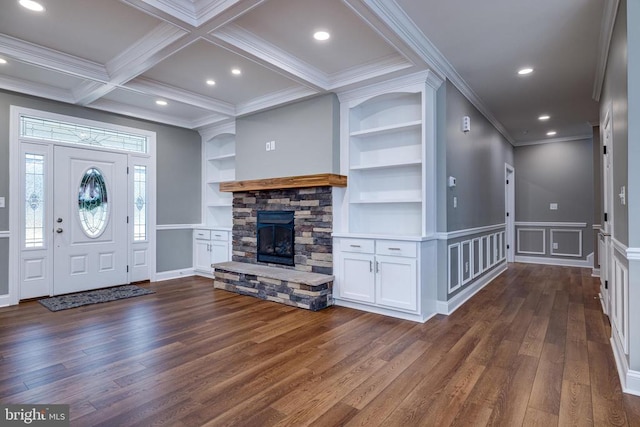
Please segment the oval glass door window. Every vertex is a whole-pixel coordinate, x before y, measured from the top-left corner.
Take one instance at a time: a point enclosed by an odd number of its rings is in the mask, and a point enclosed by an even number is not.
[[[78,196],[78,212],[81,225],[83,230],[88,237],[93,238],[100,236],[105,229],[108,221],[109,211],[108,195],[106,183],[102,174],[98,168],[90,168],[84,174],[81,180]]]

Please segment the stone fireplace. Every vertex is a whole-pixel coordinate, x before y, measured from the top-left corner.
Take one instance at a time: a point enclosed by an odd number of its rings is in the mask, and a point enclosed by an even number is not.
[[[225,290],[315,311],[333,305],[333,260],[332,256],[333,206],[333,186],[346,187],[346,177],[332,174],[322,174],[308,176],[222,183],[219,189],[233,192],[232,261],[214,265],[215,273],[214,287]],[[293,243],[293,262],[280,263],[279,253],[288,252],[288,243],[276,243],[276,233],[292,233],[288,240]]]
[[[294,250],[293,265],[289,266],[270,262],[267,256],[261,264],[270,265],[310,272],[333,275],[332,252],[332,225],[333,221],[332,202],[332,188],[328,186],[318,187],[251,191],[234,193],[233,202],[233,224],[232,239],[233,261],[248,263],[259,263],[257,233],[258,215],[262,212],[292,212],[294,217]]]

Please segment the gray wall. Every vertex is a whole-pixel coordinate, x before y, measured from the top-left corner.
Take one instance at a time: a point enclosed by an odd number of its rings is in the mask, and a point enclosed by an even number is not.
[[[513,147],[481,113],[473,106],[451,82],[447,81],[438,91],[438,136],[437,157],[438,169],[437,173],[438,191],[438,231],[453,231],[505,223],[505,162],[514,166]],[[448,296],[448,245],[477,236],[469,236],[464,238],[453,239],[438,242],[438,258],[443,261],[438,263],[438,300],[446,301],[470,286],[493,269],[489,269]],[[465,134],[461,130],[463,116],[469,116],[471,120],[471,131]],[[449,176],[453,176],[457,179],[456,187],[448,188],[447,181]],[[453,207],[453,197],[457,197],[457,208]]]
[[[327,94],[318,97],[236,119],[236,180],[244,180],[283,177],[325,173],[339,173],[339,103],[336,94]],[[264,145],[269,141],[276,141],[276,150],[267,152]]]
[[[0,231],[8,231],[9,223],[9,154],[9,135],[10,105],[30,108],[153,131],[157,134],[156,148],[157,154],[157,224],[189,224],[201,222],[201,193],[200,189],[201,175],[201,139],[198,133],[194,131],[126,117],[90,109],[6,91],[0,91],[0,158],[0,196],[6,197],[7,207],[0,210]],[[178,248],[169,242],[163,246],[158,242],[157,250],[158,254],[157,263],[158,271],[167,270],[161,261],[172,257],[181,262],[179,268],[189,268],[193,262],[186,258],[182,248]],[[0,294],[6,293],[8,274],[6,262],[3,258],[0,262]],[[8,239],[0,239],[0,257],[4,253],[1,245],[8,245]]]
[[[505,162],[513,166],[513,147],[495,128],[448,80],[446,86],[446,154],[447,176],[454,176],[458,182],[455,188],[448,188],[446,181],[439,184],[441,188],[447,188],[447,232],[452,231],[505,223]],[[461,130],[463,116],[469,116],[471,120],[471,131],[465,134]],[[453,207],[453,197],[457,197],[457,208]]]
[[[588,225],[583,231],[582,259],[593,252],[593,219],[594,205],[593,184],[594,180],[593,169],[593,148],[592,139],[552,143],[516,147],[514,151],[516,178],[516,221],[535,222],[583,222]],[[546,256],[550,255],[550,234],[547,229]],[[558,210],[550,210],[550,203],[557,203]],[[560,236],[556,236],[556,241],[561,245]]]
[[[193,261],[193,230],[161,230],[157,232],[157,272],[173,271],[192,267]]]
[[[627,163],[628,155],[628,117],[627,50],[627,0],[622,0],[620,3],[611,41],[600,105],[600,116],[603,123],[608,109],[612,108],[613,154],[613,182],[614,194],[623,186],[627,186],[628,167]],[[614,238],[628,246],[628,213],[626,205],[621,205],[618,198],[614,196],[613,213],[608,213],[614,217]]]

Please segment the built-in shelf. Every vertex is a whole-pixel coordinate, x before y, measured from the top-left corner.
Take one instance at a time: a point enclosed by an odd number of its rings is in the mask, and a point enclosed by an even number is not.
[[[414,160],[388,163],[357,165],[351,166],[350,169],[355,171],[364,170],[370,170],[392,168],[408,166],[420,166],[422,162],[419,158]]]
[[[232,199],[229,194],[220,192],[220,184],[226,182],[233,181],[235,177],[235,143],[234,126],[227,126],[221,128],[219,133],[203,141],[203,180],[206,184],[203,188],[203,219],[204,225],[212,227],[232,227]]]
[[[419,129],[422,124],[421,120],[406,122],[383,126],[351,132],[349,136],[354,137],[371,136],[380,135],[413,129]]]
[[[351,203],[354,204],[393,204],[414,203],[420,203],[423,201],[420,199],[364,199],[362,200],[352,200]]]
[[[232,199],[228,199],[230,200],[221,200],[215,203],[208,204],[207,206],[211,208],[220,207],[228,207],[232,206]]]
[[[211,157],[208,158],[209,161],[214,161],[218,160],[231,159],[235,158],[235,153],[231,153],[229,154],[219,155]]]

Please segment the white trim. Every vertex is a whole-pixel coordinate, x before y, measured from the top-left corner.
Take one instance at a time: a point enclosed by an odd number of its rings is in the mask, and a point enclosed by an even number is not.
[[[13,304],[12,300],[11,295],[7,294],[5,295],[0,295],[0,307],[4,307],[9,306]]]
[[[318,91],[303,86],[301,87],[293,87],[269,93],[246,102],[242,103],[236,105],[236,111],[235,115],[239,116],[253,113],[285,104],[291,102],[298,101],[318,94]]]
[[[10,238],[10,231],[0,231],[0,238]]]
[[[627,252],[629,248],[624,244],[612,236],[610,236],[610,238],[613,248],[617,251],[623,256],[628,258]],[[635,249],[634,247],[633,254],[634,258],[632,259],[635,259],[636,253],[635,254]]]
[[[157,272],[153,281],[157,282],[175,279],[186,277],[195,276],[194,268],[184,268],[186,269],[181,269],[161,272]]]
[[[550,231],[550,256],[560,256],[575,257],[582,258],[582,245],[583,241],[582,234],[582,230],[567,230],[555,229],[551,228]],[[564,253],[554,252],[554,246],[553,248],[554,240],[554,233],[578,233],[578,253]]]
[[[592,277],[600,277],[600,269],[598,268],[593,268],[592,271]]]
[[[471,240],[473,249],[472,250],[473,254],[472,267],[472,278],[474,279],[480,276],[484,272],[483,259],[483,252],[484,250],[482,242],[482,237],[477,237]],[[478,250],[477,258],[478,260],[478,271],[475,270],[475,256],[476,258],[475,249],[475,243],[477,240]]]
[[[457,290],[462,286],[461,269],[461,264],[460,260],[461,256],[461,243],[456,243],[448,246],[448,251],[447,255],[448,261],[447,263],[448,267],[448,294],[449,294]],[[452,249],[454,249],[458,254],[456,267],[458,272],[457,282],[453,286],[452,281],[452,267],[454,267],[452,264]]]
[[[507,264],[504,260],[500,266],[478,280],[447,301],[436,301],[436,310],[438,314],[450,315],[482,289],[502,273],[507,270]]]
[[[587,225],[587,223],[581,222],[542,222],[540,221],[536,222],[532,222],[516,221],[515,224],[516,227],[557,227],[580,228],[585,228]]]
[[[422,323],[424,323],[437,314],[437,313],[429,310],[423,315],[413,314],[397,310],[387,309],[383,307],[361,303],[358,303],[334,297],[334,304],[335,306],[351,308],[358,310],[363,310],[372,313],[379,314],[401,319]]]
[[[619,4],[619,0],[604,1],[604,9],[601,22],[600,35],[598,45],[598,55],[592,95],[593,99],[597,102],[600,100],[606,69],[607,62],[609,54],[611,40],[614,28],[615,21]]]
[[[506,224],[502,223],[503,224],[498,224],[478,227],[460,230],[448,232],[442,232],[436,233],[438,240],[446,240],[469,236],[471,235],[483,233],[497,230],[505,228]]]
[[[155,227],[157,231],[172,230],[194,229],[197,228],[207,228],[209,227],[202,226],[202,227],[198,224],[165,224],[163,225],[156,225],[156,227]]]
[[[504,258],[506,258],[508,262],[513,262],[515,254],[515,200],[516,196],[515,175],[515,170],[513,166],[505,162],[505,218],[506,218],[503,242]],[[506,217],[506,213],[510,213],[508,217]],[[507,183],[510,178],[512,182]]]
[[[610,342],[614,357],[621,385],[622,391],[629,394],[640,396],[640,371],[630,370],[628,364],[628,362],[621,349],[617,340],[612,335]]]
[[[462,286],[473,280],[473,240],[467,240],[462,242],[461,241],[460,251],[460,255],[459,259],[460,265],[459,269],[462,282]],[[466,244],[469,247],[468,252],[469,255],[468,260],[468,277],[465,281],[464,274],[465,276],[465,268],[464,255],[465,251],[464,248]]]
[[[546,255],[546,233],[545,229],[537,228],[518,228],[517,231],[517,250],[516,248],[517,253],[537,255]],[[521,240],[520,233],[521,231],[542,232],[542,252],[526,251],[522,251],[520,248],[520,244]],[[516,261],[518,257],[516,254]]]
[[[634,247],[628,247],[626,250],[626,258],[629,260],[633,260],[637,261],[640,260],[640,248]]]
[[[401,92],[406,91],[408,86],[417,85],[424,85],[425,83],[433,89],[437,89],[443,82],[440,78],[431,71],[423,71],[411,74],[358,88],[344,91],[336,92],[341,103],[356,101],[355,105],[383,93],[392,92],[396,91]]]
[[[514,145],[518,147],[526,146],[547,144],[552,143],[556,143],[569,142],[581,140],[592,140],[593,136],[590,134],[583,135],[578,135],[566,137],[549,139],[529,141],[523,142],[518,142]]]
[[[585,268],[591,268],[593,264],[590,264],[588,260],[579,260],[559,258],[536,257],[526,256],[515,256],[515,262],[547,265],[562,266],[576,267]]]
[[[602,229],[602,228],[601,224],[592,224],[592,229],[594,230],[598,230],[598,231]]]

